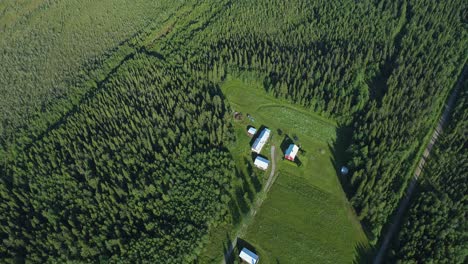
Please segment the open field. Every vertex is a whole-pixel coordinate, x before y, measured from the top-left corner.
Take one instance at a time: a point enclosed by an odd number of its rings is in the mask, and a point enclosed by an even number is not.
[[[336,126],[334,122],[315,115],[300,107],[293,106],[286,102],[270,96],[255,82],[244,82],[229,76],[222,89],[234,111],[242,112],[244,120],[234,122],[238,143],[230,149],[236,159],[246,160],[250,156],[249,139],[244,131],[249,124],[258,128],[263,125],[272,130],[272,138],[262,151],[263,155],[269,157],[269,144],[274,144],[279,147],[278,155],[283,155],[285,137],[289,136],[290,140],[296,137],[296,143],[300,145],[305,152],[298,155],[301,163],[300,167],[288,161],[280,160],[278,164],[279,175],[257,215],[251,222],[247,232],[240,237],[259,253],[262,263],[351,263],[355,256],[355,248],[367,246],[367,241],[358,221],[354,216],[347,202],[336,174],[330,147],[336,137]],[[254,121],[246,118],[247,113],[251,115]],[[267,179],[268,171],[262,179]]]

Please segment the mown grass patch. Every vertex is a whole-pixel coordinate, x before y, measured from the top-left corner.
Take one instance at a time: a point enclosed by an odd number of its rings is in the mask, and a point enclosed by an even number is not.
[[[355,246],[362,241],[360,232],[348,217],[345,204],[340,198],[325,192],[308,183],[305,179],[288,174],[283,171],[268,194],[268,198],[263,204],[261,209],[250,227],[244,239],[253,244],[261,257],[263,263],[351,263],[355,254]]]

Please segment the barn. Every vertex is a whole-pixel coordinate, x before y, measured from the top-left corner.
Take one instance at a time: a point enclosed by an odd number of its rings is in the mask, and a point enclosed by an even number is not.
[[[288,148],[285,153],[285,159],[287,159],[291,161],[294,161],[296,156],[299,149],[299,147],[298,146],[294,144],[290,144]]]
[[[256,153],[260,153],[263,147],[269,139],[271,131],[269,129],[265,128],[264,128],[254,142],[252,146],[251,150]]]
[[[266,170],[268,168],[269,164],[269,160],[259,156],[258,155],[255,159],[254,164],[257,168],[264,170]]]
[[[245,248],[243,248],[240,253],[239,256],[244,262],[251,264],[257,264],[259,260],[259,258],[256,254],[249,250]]]

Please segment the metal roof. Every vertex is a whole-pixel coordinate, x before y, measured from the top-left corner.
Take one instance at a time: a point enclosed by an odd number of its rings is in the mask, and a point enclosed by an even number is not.
[[[258,262],[259,258],[256,254],[246,248],[243,248],[240,253],[239,256],[240,258],[250,264],[255,264]]]
[[[253,127],[251,127],[248,129],[248,133],[254,135],[255,134],[257,130]]]
[[[269,160],[259,156],[257,156],[254,162],[254,165],[260,168],[265,170],[267,169],[269,164]]]
[[[252,146],[252,151],[258,153],[262,152],[261,151],[261,150],[267,141],[270,135],[270,130],[266,128],[264,128],[254,142]]]
[[[290,145],[286,151],[285,156],[288,156],[294,159],[297,154],[297,153],[299,149],[299,147],[298,146],[294,144],[290,144]]]

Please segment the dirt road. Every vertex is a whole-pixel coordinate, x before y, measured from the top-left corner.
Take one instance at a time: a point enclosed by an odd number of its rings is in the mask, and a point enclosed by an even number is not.
[[[437,140],[438,136],[442,133],[442,129],[451,112],[458,94],[458,92],[463,84],[463,81],[468,72],[468,67],[465,67],[445,106],[445,109],[440,118],[436,128],[433,133],[431,139],[427,145],[416,169],[413,177],[408,186],[406,193],[399,206],[391,224],[384,236],[381,246],[374,259],[374,264],[380,264],[385,256],[389,245],[394,235],[398,230],[399,225],[410,203],[410,200],[421,172],[433,146]]]

